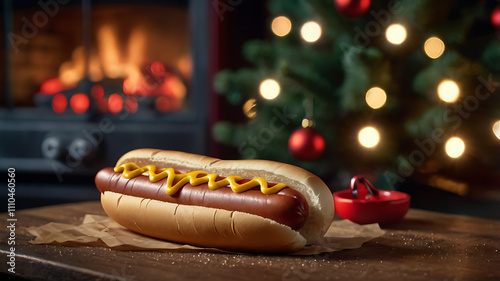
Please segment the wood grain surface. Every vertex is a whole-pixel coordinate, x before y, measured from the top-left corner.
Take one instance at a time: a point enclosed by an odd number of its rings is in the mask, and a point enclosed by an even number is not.
[[[15,274],[9,274],[7,263],[1,262],[1,280],[27,279],[32,280],[260,280],[400,280],[500,280],[500,221],[411,209],[402,222],[382,228],[387,231],[383,236],[366,243],[361,248],[313,256],[284,256],[252,255],[192,252],[119,251],[96,247],[72,247],[49,245],[33,245],[28,242],[33,238],[24,228],[54,222],[80,224],[85,213],[104,215],[100,202],[85,202],[16,211],[15,247],[16,261]],[[11,246],[7,245],[9,218],[5,212],[0,218],[5,223],[0,232],[1,238],[0,252],[5,262]]]

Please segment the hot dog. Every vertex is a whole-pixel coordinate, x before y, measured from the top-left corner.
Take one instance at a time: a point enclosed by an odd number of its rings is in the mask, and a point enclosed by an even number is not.
[[[330,190],[317,176],[300,168],[287,164],[263,160],[224,160],[181,152],[150,149],[139,149],[128,152],[119,159],[114,168],[105,168],[96,175],[96,185],[101,193],[101,203],[107,214],[117,222],[133,231],[154,237],[181,243],[239,251],[269,253],[280,253],[296,251],[308,244],[312,244],[324,235],[332,221],[334,212],[333,201]]]

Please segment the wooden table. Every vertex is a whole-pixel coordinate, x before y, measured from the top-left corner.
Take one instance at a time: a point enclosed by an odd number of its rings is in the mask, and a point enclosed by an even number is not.
[[[257,280],[261,281],[268,280],[406,280],[500,280],[500,221],[482,219],[471,217],[438,213],[412,209],[403,221],[387,228],[383,236],[366,243],[361,248],[308,257],[292,256],[241,255],[231,254],[191,252],[118,251],[97,247],[70,247],[50,245],[34,245],[27,243],[32,239],[22,227],[41,225],[51,221],[75,224],[79,224],[86,213],[104,214],[99,202],[86,202],[17,211],[15,255],[16,253],[15,276],[35,280]],[[0,232],[2,239],[0,250],[3,260],[1,267],[2,274],[8,274],[5,260],[11,247],[6,244],[6,239],[10,233],[8,228],[2,227]],[[9,224],[7,214],[3,213],[0,217],[4,224]],[[4,281],[6,276],[0,276]]]

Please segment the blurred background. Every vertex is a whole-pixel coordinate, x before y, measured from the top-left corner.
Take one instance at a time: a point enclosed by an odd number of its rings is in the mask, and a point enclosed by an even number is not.
[[[379,189],[397,189],[411,194],[414,208],[500,219],[500,2],[493,0],[476,1],[342,0],[162,0],[133,1],[105,0],[5,0],[1,5],[0,108],[0,166],[6,176],[9,168],[16,170],[16,205],[18,209],[54,204],[99,199],[99,193],[92,183],[98,169],[113,165],[120,156],[129,150],[146,147],[185,151],[227,159],[269,159],[301,166],[321,177],[333,191],[347,189],[351,176],[363,174]],[[7,191],[0,196],[7,203]]]

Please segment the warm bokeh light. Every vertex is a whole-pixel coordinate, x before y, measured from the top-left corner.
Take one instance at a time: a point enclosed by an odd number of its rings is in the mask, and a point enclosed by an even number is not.
[[[457,158],[461,156],[464,153],[465,149],[465,143],[461,139],[457,137],[453,137],[448,140],[445,145],[445,150],[448,156],[452,158]]]
[[[287,17],[283,16],[278,16],[272,21],[271,28],[274,34],[281,37],[285,36],[290,32],[291,28],[291,22]]]
[[[176,75],[168,75],[164,80],[163,85],[162,83],[163,94],[171,96],[178,104],[177,108],[178,106],[179,108],[181,102],[185,97],[187,93],[187,89],[185,85],[181,79]]]
[[[49,95],[53,95],[57,93],[59,93],[64,90],[64,87],[60,80],[57,78],[51,78],[53,79],[49,79],[43,82],[40,88],[40,93],[42,94]]]
[[[138,102],[136,98],[134,97],[127,97],[127,98],[125,101],[124,105],[127,111],[132,114],[136,112],[137,112],[138,108]]]
[[[151,64],[150,69],[152,74],[153,74],[158,77],[163,77],[167,72],[165,67],[161,62],[157,61],[156,61],[152,63]]]
[[[449,103],[454,102],[458,99],[459,95],[459,88],[457,84],[454,81],[450,80],[443,80],[438,86],[438,90],[437,88],[439,98],[444,101]]]
[[[95,84],[97,85],[93,85],[91,89],[91,94],[94,99],[99,100],[103,98],[104,96],[104,89],[101,85]]]
[[[366,102],[371,108],[376,109],[380,108],[386,103],[387,97],[387,96],[384,90],[378,87],[373,87],[367,91],[365,98]]]
[[[73,95],[70,100],[70,105],[74,112],[78,113],[79,114],[86,112],[88,110],[90,102],[88,96],[82,93],[78,93],[74,95]]]
[[[123,92],[127,95],[131,95],[136,94],[140,86],[141,81],[141,77],[137,75],[132,75],[123,80]]]
[[[243,111],[245,115],[249,118],[254,118],[256,114],[256,100],[254,99],[250,99],[246,101],[243,106]]]
[[[265,79],[260,85],[260,86],[259,90],[261,95],[266,99],[270,100],[274,99],[279,95],[280,91],[280,86],[278,82],[276,80],[272,79]]]
[[[375,128],[371,127],[366,127],[361,130],[360,131],[358,135],[358,139],[361,145],[365,147],[370,148],[374,147],[378,144],[380,140],[380,136],[378,131]]]
[[[445,49],[445,45],[443,41],[437,37],[429,37],[424,44],[424,50],[427,56],[428,56],[433,59],[435,59],[439,57],[443,54]]]
[[[498,139],[500,139],[500,120],[499,120],[495,122],[492,129],[493,131],[493,132]]]
[[[97,33],[97,38],[99,54],[102,61],[101,63],[103,70],[105,76],[111,78],[118,78],[123,75],[125,68],[121,65],[120,50],[121,45],[118,39],[118,33],[112,25],[108,24],[100,27]]]
[[[173,106],[171,101],[168,97],[164,96],[160,96],[155,100],[155,104],[156,108],[159,112],[164,113],[169,111],[172,110]]]
[[[97,82],[102,80],[104,77],[100,59],[97,55],[98,54],[92,53],[88,59],[89,60],[88,67],[88,75],[89,79],[93,82]]]
[[[115,94],[111,94],[108,99],[108,108],[110,113],[118,113],[122,110],[123,106],[123,101],[122,97],[118,94],[114,93]]]
[[[313,21],[309,21],[304,24],[301,29],[301,35],[303,39],[307,42],[311,42],[309,43],[315,42],[321,37],[322,29],[321,31],[321,26],[317,23]]]
[[[64,112],[66,109],[68,101],[67,100],[66,96],[62,95],[64,94],[59,93],[54,96],[52,100],[52,107],[54,111],[55,112],[60,114]]]
[[[389,42],[393,44],[398,45],[404,42],[407,36],[407,33],[405,27],[400,24],[392,24],[387,28],[386,33],[386,37]]]
[[[188,81],[191,77],[192,73],[192,61],[190,56],[189,55],[185,55],[180,58],[179,59],[176,65],[177,65],[178,70],[180,71],[184,78],[186,78]]]
[[[314,125],[314,121],[308,118],[304,118],[302,121],[302,127],[305,128],[313,127]]]

